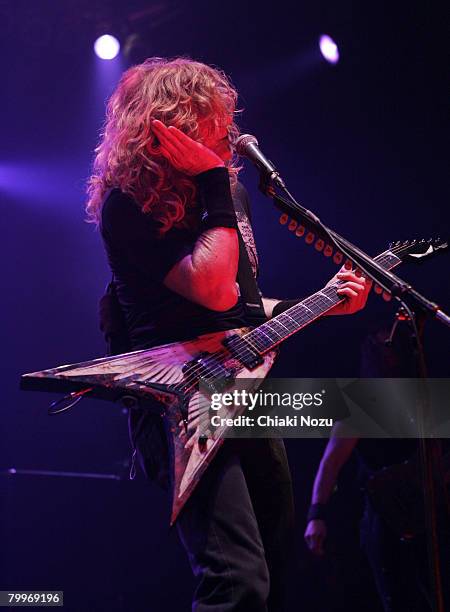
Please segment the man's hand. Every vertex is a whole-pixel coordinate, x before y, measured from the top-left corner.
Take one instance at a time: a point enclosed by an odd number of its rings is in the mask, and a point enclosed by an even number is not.
[[[352,314],[364,308],[372,285],[371,281],[356,273],[343,267],[329,282],[326,286],[334,284],[338,281],[344,281],[337,288],[337,294],[346,298],[326,313],[328,315],[337,315]]]
[[[213,168],[218,167],[224,167],[224,162],[220,157],[210,149],[192,139],[177,128],[173,126],[166,127],[160,120],[152,120],[151,125],[153,131],[160,143],[159,149],[163,156],[178,170],[190,176],[194,176]]]
[[[309,549],[314,555],[320,556],[324,555],[323,545],[327,535],[327,527],[325,521],[318,519],[309,521],[304,536],[304,538]]]

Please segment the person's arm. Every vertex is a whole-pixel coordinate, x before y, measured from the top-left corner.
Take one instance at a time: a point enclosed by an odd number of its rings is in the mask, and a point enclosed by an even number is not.
[[[231,308],[236,304],[238,297],[236,282],[236,278],[238,263],[238,241],[236,229],[217,227],[204,231],[196,241],[192,254],[187,255],[170,270],[164,280],[164,284],[173,291],[194,302],[198,303],[211,310],[220,311],[225,311]]]
[[[342,466],[346,463],[358,441],[358,438],[349,438],[331,437],[326,447],[315,478],[310,508],[308,514],[308,522],[304,537],[309,548],[315,555],[323,555],[323,544],[327,535],[326,516],[326,507],[334,490]],[[339,433],[340,423],[335,424],[334,435]]]
[[[353,271],[342,268],[338,274],[330,280],[327,286],[338,281],[342,283],[336,290],[339,295],[346,298],[325,314],[325,316],[347,314],[351,314],[361,309],[365,306],[371,286],[371,282],[357,274]],[[301,301],[301,299],[295,300],[281,300],[263,297],[262,299],[265,313],[267,318],[271,318],[283,312]]]
[[[236,280],[239,252],[237,232],[237,225],[230,188],[228,173],[221,158],[205,146],[193,140],[175,127],[166,127],[161,121],[152,121],[152,128],[160,143],[160,151],[176,169],[196,178],[198,187],[207,213],[206,228],[198,238],[192,252],[176,263],[166,276],[163,282],[170,289],[188,299],[212,310],[225,311],[235,305],[238,299]]]

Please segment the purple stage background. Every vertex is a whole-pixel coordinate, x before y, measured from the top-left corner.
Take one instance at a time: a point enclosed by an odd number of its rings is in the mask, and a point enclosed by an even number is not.
[[[108,98],[124,68],[147,57],[184,55],[223,67],[241,92],[242,131],[256,134],[263,151],[277,164],[291,191],[326,223],[370,253],[382,252],[390,240],[449,235],[447,79],[444,15],[423,3],[307,2],[168,2],[77,0],[31,2],[0,0],[0,44],[2,60],[0,191],[2,206],[3,295],[0,308],[3,323],[0,475],[0,589],[64,589],[66,611],[133,611],[188,610],[193,583],[185,554],[167,525],[168,509],[164,495],[141,477],[130,483],[126,478],[129,449],[125,416],[116,405],[86,400],[65,415],[49,418],[45,411],[55,396],[18,391],[19,374],[104,355],[105,349],[97,321],[97,303],[109,278],[99,234],[84,221],[84,187]],[[297,506],[298,560],[292,571],[292,611],[380,610],[367,568],[358,549],[357,526],[360,507],[353,462],[345,468],[337,498],[328,559],[313,562],[303,544],[304,522],[313,476],[325,442],[318,440],[290,440],[287,444],[293,474]],[[287,341],[273,374],[279,377],[342,377],[359,375],[360,345],[369,332],[389,326],[396,308],[372,294],[366,309],[354,316],[327,318]],[[254,225],[261,266],[260,284],[265,296],[283,298],[306,296],[321,287],[337,271],[334,265],[279,225],[277,213],[257,189],[257,175],[246,162],[242,178],[252,196]],[[414,268],[404,266],[398,273],[448,312],[450,308],[448,256]],[[449,376],[449,330],[431,320],[424,335],[431,376]],[[135,31],[141,43],[108,63],[93,55],[94,38],[108,30],[124,40]],[[337,65],[327,64],[320,55],[316,40],[325,32],[338,42],[341,58]],[[6,473],[9,469],[123,475],[121,480]]]

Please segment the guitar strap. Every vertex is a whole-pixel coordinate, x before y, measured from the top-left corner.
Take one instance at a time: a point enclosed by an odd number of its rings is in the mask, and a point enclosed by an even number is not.
[[[254,327],[264,323],[267,319],[265,315],[260,292],[256,281],[257,257],[252,240],[248,239],[248,245],[244,240],[242,233],[248,236],[252,236],[249,213],[245,208],[241,198],[237,196],[233,200],[238,221],[239,259],[237,280],[246,320],[249,326]],[[124,317],[116,293],[114,274],[99,302],[99,312],[100,328],[104,335],[107,346],[107,355],[113,355],[127,352],[131,350],[128,339]],[[255,270],[253,268],[249,257],[248,248],[253,255]]]
[[[246,244],[242,235],[244,227],[251,234],[251,229],[248,212],[245,209],[241,198],[236,196],[233,200],[238,221],[239,260],[237,277],[237,281],[244,310],[246,319],[251,327],[255,327],[267,321],[262,301],[261,293],[258,287],[256,279],[257,269],[253,270],[250,260],[248,250],[252,251],[252,244]],[[257,268],[257,261],[256,250],[254,250],[255,268]]]

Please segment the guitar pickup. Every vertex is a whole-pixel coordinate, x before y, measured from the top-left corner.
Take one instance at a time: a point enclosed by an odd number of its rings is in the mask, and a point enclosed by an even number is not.
[[[221,343],[226,347],[233,357],[237,359],[243,366],[250,370],[254,369],[258,366],[264,363],[263,357],[243,338],[237,334],[232,334]]]
[[[220,393],[228,384],[234,380],[235,372],[227,368],[213,355],[207,352],[201,352],[193,359],[185,363],[182,370],[186,378],[193,377],[199,383],[207,389],[209,393]]]

